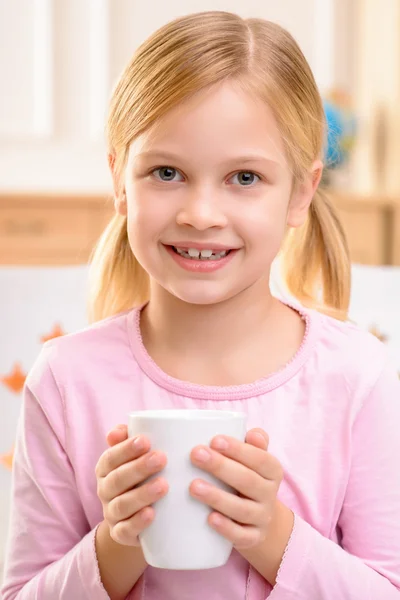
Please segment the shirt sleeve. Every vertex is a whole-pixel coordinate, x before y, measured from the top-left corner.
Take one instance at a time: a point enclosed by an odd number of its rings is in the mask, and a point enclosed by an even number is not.
[[[338,524],[341,537],[340,545],[324,537],[301,518],[296,515],[294,529],[278,574],[277,581],[269,600],[374,600],[400,600],[400,382],[394,370],[385,368],[362,406],[354,423],[352,442],[352,461],[346,493]]]
[[[77,492],[72,468],[65,450],[65,431],[62,399],[43,351],[27,380],[18,428],[13,471],[11,520],[1,596],[3,600],[109,600],[100,578],[95,550],[95,530],[90,529]]]

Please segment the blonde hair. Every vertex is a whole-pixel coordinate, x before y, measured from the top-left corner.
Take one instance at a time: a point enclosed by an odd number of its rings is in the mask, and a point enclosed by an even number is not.
[[[168,111],[198,92],[223,81],[234,80],[269,104],[277,120],[294,178],[294,185],[301,183],[315,160],[321,156],[325,137],[325,119],[321,99],[309,65],[293,37],[279,25],[260,19],[244,19],[232,13],[213,11],[180,17],[160,28],[139,47],[117,83],[111,100],[108,124],[108,144],[119,186],[117,193],[123,194],[123,175],[130,143],[164,116]],[[312,202],[306,225],[289,231],[282,249],[283,272],[288,291],[302,303],[345,319],[347,315],[350,290],[350,263],[344,233],[327,196],[317,192]],[[148,277],[129,247],[126,218],[116,215],[104,232],[92,258],[90,312],[92,320],[99,320],[145,302],[149,295]]]

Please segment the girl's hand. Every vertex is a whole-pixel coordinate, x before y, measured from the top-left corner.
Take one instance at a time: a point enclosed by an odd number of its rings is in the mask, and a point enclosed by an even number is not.
[[[166,455],[160,452],[150,452],[150,441],[143,436],[128,438],[127,425],[119,425],[107,435],[107,441],[110,447],[102,454],[96,466],[97,488],[97,494],[103,506],[104,519],[109,525],[111,537],[121,545],[134,546],[140,546],[138,536],[154,520],[154,510],[151,505],[166,494],[168,490],[168,485],[165,479],[159,477],[141,485],[146,479],[162,470],[166,464]]]
[[[267,434],[262,429],[253,429],[247,433],[246,443],[226,436],[216,436],[209,446],[198,446],[191,452],[192,463],[213,475],[239,492],[238,496],[220,489],[200,479],[194,480],[189,488],[192,496],[214,509],[209,518],[209,523],[213,528],[230,541],[239,549],[251,548],[258,545],[265,540],[278,505],[277,494],[283,475],[283,470],[278,460],[267,452],[269,439]]]

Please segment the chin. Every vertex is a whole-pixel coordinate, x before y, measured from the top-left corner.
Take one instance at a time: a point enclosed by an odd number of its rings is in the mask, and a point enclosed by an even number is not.
[[[214,305],[229,300],[237,295],[241,290],[226,290],[216,289],[213,285],[209,286],[206,282],[199,282],[199,285],[192,285],[184,288],[180,288],[177,286],[172,288],[168,287],[167,290],[174,296],[183,302],[189,304],[206,306],[209,305]]]

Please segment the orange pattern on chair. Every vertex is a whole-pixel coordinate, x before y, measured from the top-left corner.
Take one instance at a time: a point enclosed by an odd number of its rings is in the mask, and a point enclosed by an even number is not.
[[[7,469],[11,471],[14,457],[14,447],[12,447],[12,449],[8,453],[0,455],[0,464],[4,466]]]
[[[7,388],[15,393],[19,393],[22,391],[26,378],[26,374],[23,372],[19,363],[15,363],[13,368],[10,374],[0,377],[0,382],[2,382]]]
[[[15,363],[10,373],[6,375],[0,376],[0,382],[9,390],[16,394],[20,394],[23,388],[26,378],[26,374],[22,369],[20,363]],[[14,445],[10,451],[0,455],[0,466],[2,466],[9,470],[13,469],[12,468],[14,456]],[[50,333],[41,337],[41,342],[44,343],[52,339],[63,336],[64,332],[59,324],[55,324]]]
[[[385,333],[381,332],[374,324],[369,330],[369,332],[373,334],[376,337],[382,342],[384,343],[388,341],[388,337]]]
[[[41,337],[41,342],[44,343],[51,340],[64,335],[64,333],[60,325],[59,324],[55,324],[51,332],[47,335],[45,335]]]

